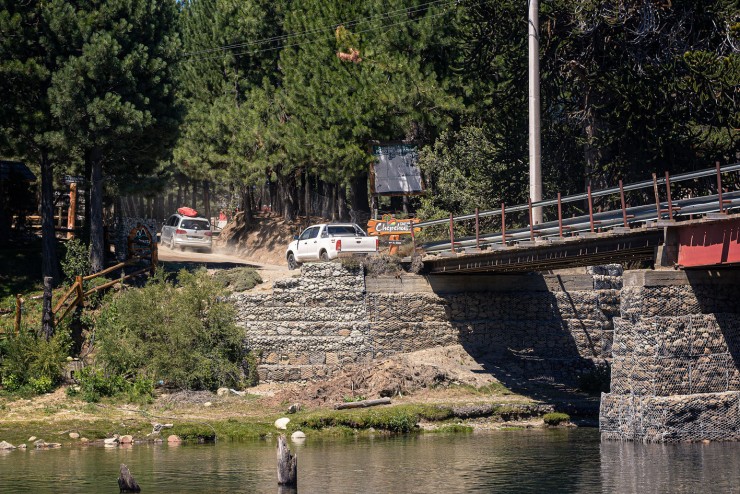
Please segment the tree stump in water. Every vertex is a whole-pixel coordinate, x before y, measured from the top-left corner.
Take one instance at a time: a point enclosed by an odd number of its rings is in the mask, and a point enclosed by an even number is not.
[[[119,487],[121,492],[140,492],[141,488],[136,481],[125,464],[120,464],[120,472],[118,480]]]
[[[297,456],[291,453],[287,445],[286,439],[285,435],[280,435],[278,439],[277,462],[278,484],[286,486],[297,486]]]

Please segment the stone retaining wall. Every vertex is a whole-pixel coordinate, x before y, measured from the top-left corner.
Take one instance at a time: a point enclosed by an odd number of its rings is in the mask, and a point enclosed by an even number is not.
[[[302,380],[329,377],[342,365],[369,361],[395,354],[454,344],[462,344],[470,354],[501,369],[501,377],[510,372],[519,377],[575,382],[577,377],[610,357],[613,328],[610,320],[619,313],[619,292],[621,269],[613,267],[593,270],[590,274],[556,276],[542,275],[401,277],[365,278],[360,268],[347,268],[338,263],[304,264],[299,276],[275,282],[272,295],[234,294],[238,323],[245,328],[246,349],[262,352],[259,364],[260,378],[265,381]],[[594,290],[594,284],[608,288]]]
[[[657,272],[638,272],[625,275],[625,287],[622,291],[622,317],[613,319],[615,328],[610,393],[601,397],[600,427],[604,438],[650,441],[737,439],[740,432],[740,364],[740,284],[735,273],[726,271],[713,273]]]

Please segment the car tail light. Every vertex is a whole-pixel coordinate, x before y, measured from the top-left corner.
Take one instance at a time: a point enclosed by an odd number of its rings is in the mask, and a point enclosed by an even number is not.
[[[375,246],[376,251],[380,250],[379,249],[379,237],[376,237],[375,242],[376,245]]]
[[[338,240],[337,239],[335,247],[337,252],[341,252],[342,244],[341,245],[341,240],[342,239]]]
[[[175,234],[182,235],[187,233],[186,230],[180,229],[176,229]]]
[[[205,234],[204,235],[209,237],[212,236],[212,232],[211,231],[207,231],[203,233]]]

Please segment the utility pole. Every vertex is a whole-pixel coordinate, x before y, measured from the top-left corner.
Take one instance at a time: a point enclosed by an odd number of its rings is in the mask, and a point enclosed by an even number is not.
[[[528,0],[528,39],[529,61],[528,67],[529,89],[528,97],[529,105],[529,195],[532,202],[542,201],[541,154],[541,148],[540,133],[541,129],[540,120],[540,91],[539,68],[539,35],[538,0]],[[533,224],[541,224],[543,220],[542,207],[537,207],[532,211]]]

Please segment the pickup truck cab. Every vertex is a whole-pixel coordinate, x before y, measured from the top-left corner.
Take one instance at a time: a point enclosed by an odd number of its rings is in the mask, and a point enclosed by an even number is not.
[[[296,269],[302,262],[317,261],[326,261],[337,258],[340,253],[359,254],[369,254],[378,252],[378,238],[369,237],[358,225],[352,223],[313,224],[307,228],[288,245],[286,252],[286,259],[290,269]]]

